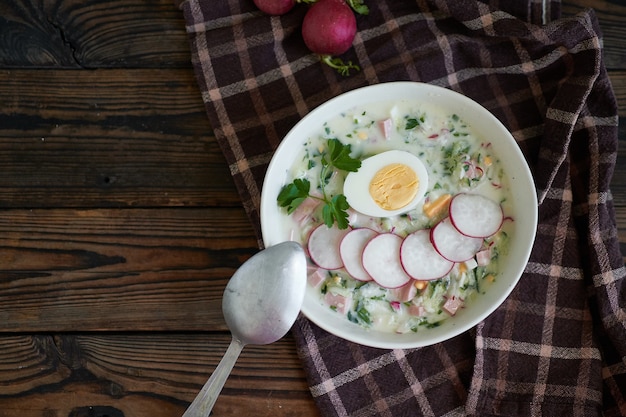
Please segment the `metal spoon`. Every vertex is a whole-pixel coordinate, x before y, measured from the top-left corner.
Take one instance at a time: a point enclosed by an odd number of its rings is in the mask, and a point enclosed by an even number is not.
[[[246,344],[256,344],[260,345],[273,343],[283,337],[293,325],[299,313],[303,301],[306,285],[306,259],[302,247],[296,242],[284,242],[265,249],[254,255],[239,268],[229,281],[224,292],[222,308],[225,320],[232,334],[232,340],[224,356],[211,376],[182,417],[208,417],[239,355]]]

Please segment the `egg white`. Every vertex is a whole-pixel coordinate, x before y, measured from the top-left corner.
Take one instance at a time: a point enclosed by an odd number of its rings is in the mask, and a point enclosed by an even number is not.
[[[351,172],[347,175],[344,183],[343,192],[350,206],[355,210],[363,214],[374,217],[389,217],[405,213],[414,209],[423,198],[427,190],[429,181],[427,169],[418,157],[406,151],[394,150],[390,150],[370,157],[362,161],[361,166],[357,172]],[[369,192],[369,185],[375,175],[378,171],[386,166],[395,163],[399,163],[409,166],[417,175],[419,182],[417,193],[411,202],[404,207],[394,210],[388,210],[384,209],[377,204]]]

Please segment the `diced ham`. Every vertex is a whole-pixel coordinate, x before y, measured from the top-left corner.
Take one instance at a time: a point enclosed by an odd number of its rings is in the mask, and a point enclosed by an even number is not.
[[[453,297],[448,298],[442,307],[444,311],[445,311],[451,315],[454,316],[459,308],[463,305],[463,300],[455,296],[451,296]]]
[[[425,310],[423,306],[419,305],[411,304],[408,309],[408,313],[413,316],[419,317],[424,315],[425,314]]]
[[[407,284],[401,287],[391,290],[393,297],[402,303],[411,301],[415,297],[417,293],[417,287],[413,284],[416,282],[412,280]]]
[[[485,266],[489,264],[491,260],[491,252],[489,248],[487,248],[476,253],[476,262],[478,266]]]
[[[335,308],[336,311],[342,314],[347,314],[348,310],[350,309],[351,299],[342,295],[334,294],[330,291],[326,293],[324,298],[326,303],[330,306]]]
[[[308,280],[309,284],[314,288],[319,288],[324,281],[326,276],[327,271],[321,268],[312,268],[312,271],[309,271]]]
[[[306,198],[294,211],[292,214],[294,220],[300,224],[305,223],[310,219],[312,214],[317,208],[320,205],[321,201],[317,199],[311,198]]]
[[[388,141],[391,137],[393,126],[393,120],[390,118],[388,118],[383,120],[379,121],[379,126],[383,134],[383,137]]]

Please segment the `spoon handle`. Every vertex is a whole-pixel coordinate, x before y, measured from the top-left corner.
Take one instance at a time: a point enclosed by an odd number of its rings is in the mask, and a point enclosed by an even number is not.
[[[201,390],[185,412],[182,417],[208,417],[232,369],[244,346],[245,345],[235,338],[233,338],[227,350],[219,364]]]

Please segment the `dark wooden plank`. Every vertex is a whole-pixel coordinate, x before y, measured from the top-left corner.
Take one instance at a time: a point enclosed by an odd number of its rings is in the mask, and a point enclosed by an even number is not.
[[[626,4],[623,0],[606,0],[599,2],[596,0],[565,0],[561,2],[562,10],[564,16],[570,16],[583,10],[589,8],[593,9],[598,18],[602,32],[604,41],[604,48],[605,64],[608,69],[626,69],[626,48],[624,48],[624,40],[626,37]]]
[[[77,340],[84,366],[97,377],[115,381],[121,385],[129,385],[123,382],[128,381],[136,385],[141,383],[136,377],[140,375],[148,380],[160,379],[164,384],[160,391],[151,390],[157,394],[168,395],[190,402],[213,371],[230,343],[230,337],[228,333],[221,334],[213,333],[208,335],[202,334],[185,335],[185,339],[176,335],[125,335],[117,336],[99,335],[78,336]],[[290,335],[273,344],[264,346],[247,345],[238,361],[222,393],[227,397],[245,394],[258,400],[273,391],[300,395],[304,393],[309,395],[300,361],[296,354],[295,343]],[[266,379],[261,385],[259,379]]]
[[[189,46],[182,13],[171,0],[110,0],[105,2],[93,0],[82,1],[78,0],[52,1],[44,0],[0,0],[0,67],[75,68],[137,68],[190,67]]]
[[[230,338],[228,333],[190,334],[129,334],[35,336],[11,336],[0,338],[0,383],[3,389],[0,395],[0,416],[40,417],[45,416],[105,416],[113,417],[136,416],[165,417],[180,416],[213,371],[227,348]],[[289,335],[274,344],[265,346],[246,346],[214,407],[214,416],[240,415],[242,410],[254,410],[254,415],[259,417],[304,416],[319,416],[311,397],[292,337]]]
[[[4,416],[2,408],[4,397],[21,394],[30,390],[34,387],[57,384],[70,376],[71,370],[49,351],[46,346],[48,337],[42,336],[12,335],[3,335],[0,339],[0,384],[2,388],[0,394],[0,416]]]
[[[78,70],[0,70],[0,142],[0,207],[88,207],[211,206],[240,206],[240,201],[222,153],[212,133],[192,71],[188,69],[158,70]]]
[[[622,118],[626,117],[626,62],[624,65],[624,69],[618,71],[614,70],[609,72],[609,76],[616,98],[618,106],[618,110],[619,114]],[[623,135],[623,131],[620,131],[620,137],[626,137],[621,135]]]
[[[40,67],[50,66],[79,67],[72,55],[71,49],[65,45],[62,34],[46,18],[42,13],[40,2],[27,1],[19,2],[3,0],[0,3],[0,66],[7,67],[35,66]]]
[[[239,266],[259,249],[244,209],[181,208],[177,209],[9,210],[0,211],[0,298],[2,305],[0,312],[0,332],[111,331],[154,331],[225,330],[221,309],[221,299],[225,283]]]

